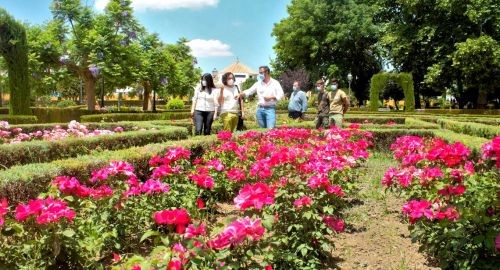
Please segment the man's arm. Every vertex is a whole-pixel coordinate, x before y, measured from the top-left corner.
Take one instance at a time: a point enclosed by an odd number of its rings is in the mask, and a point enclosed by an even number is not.
[[[267,101],[274,100],[278,101],[282,99],[284,97],[284,93],[282,88],[279,82],[277,81],[275,81],[275,96],[266,96],[263,98]]]
[[[250,96],[256,93],[257,89],[257,83],[259,83],[260,82],[255,82],[249,89],[241,91],[241,93],[236,97],[241,98],[242,98]]]

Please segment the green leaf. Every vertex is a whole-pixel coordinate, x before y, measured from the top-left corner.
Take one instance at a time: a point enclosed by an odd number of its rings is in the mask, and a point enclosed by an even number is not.
[[[140,242],[142,242],[146,239],[152,236],[156,236],[161,234],[157,231],[151,230],[149,230],[145,232],[142,236],[140,240]]]
[[[61,233],[63,234],[63,235],[69,238],[73,237],[75,235],[75,231],[71,229],[67,229]]]

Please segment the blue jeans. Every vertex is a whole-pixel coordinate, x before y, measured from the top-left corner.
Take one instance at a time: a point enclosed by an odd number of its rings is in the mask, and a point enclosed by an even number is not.
[[[258,107],[257,111],[256,112],[256,117],[258,124],[260,128],[274,128],[276,123],[276,116],[275,107]]]

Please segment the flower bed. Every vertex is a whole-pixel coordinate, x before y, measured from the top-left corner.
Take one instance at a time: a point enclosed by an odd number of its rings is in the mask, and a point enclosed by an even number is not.
[[[39,140],[54,141],[74,137],[78,138],[85,137],[89,137],[103,135],[110,135],[116,133],[122,132],[124,131],[123,127],[116,127],[113,131],[96,129],[92,131],[88,130],[87,126],[81,124],[74,120],[68,124],[68,128],[64,129],[59,126],[55,126],[52,130],[39,130],[28,133],[23,133],[21,128],[16,127],[11,129],[9,123],[5,121],[0,121],[0,142],[7,144],[14,144],[28,141]]]
[[[131,131],[123,132],[124,128],[119,126],[114,128],[119,133],[106,130],[95,130],[91,133],[85,127],[75,122],[78,128],[70,126],[67,130],[58,128],[52,130],[32,132],[41,136],[37,136],[48,140],[37,140],[13,143],[0,145],[0,163],[2,170],[17,165],[45,162],[87,154],[98,151],[122,149],[157,142],[161,142],[169,140],[177,140],[187,138],[188,134],[183,128],[173,127],[166,127],[160,128],[152,127],[148,130],[141,128],[130,127]],[[31,139],[30,135],[22,133],[15,138],[24,137]],[[98,136],[97,134],[108,134],[105,136]]]
[[[163,156],[157,156],[150,159],[151,174],[141,181],[130,164],[123,162],[112,162],[109,166],[96,171],[86,180],[62,176],[55,179],[49,190],[38,199],[13,207],[3,200],[0,209],[0,220],[4,236],[0,239],[0,266],[32,268],[54,266],[65,268],[97,268],[117,264],[117,269],[147,269],[153,267],[213,269],[219,267],[251,269],[277,266],[287,268],[320,268],[334,247],[328,235],[344,229],[342,209],[346,206],[345,196],[355,190],[356,167],[369,156],[366,149],[371,143],[364,139],[369,133],[355,129],[319,131],[300,129],[281,128],[263,133],[248,131],[234,140],[230,133],[219,132],[220,142],[202,156],[191,162],[190,152],[182,148],[171,149]],[[228,218],[219,214],[221,203],[230,204],[231,214]]]
[[[391,168],[385,173],[382,183],[390,190],[401,193],[408,201],[403,207],[403,212],[409,219],[412,238],[419,241],[426,250],[438,258],[443,268],[466,269],[497,269],[500,265],[500,186],[499,178],[500,158],[500,135],[482,146],[482,159],[475,161],[470,159],[470,150],[461,143],[448,144],[439,139],[425,139],[415,136],[405,136],[397,139],[391,148],[394,152],[394,158],[400,161],[400,166],[396,168]]]

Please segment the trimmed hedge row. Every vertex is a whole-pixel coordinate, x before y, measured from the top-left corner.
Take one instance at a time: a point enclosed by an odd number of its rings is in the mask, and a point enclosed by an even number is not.
[[[37,117],[32,115],[0,115],[0,121],[6,121],[10,123],[8,124],[33,124],[38,122]]]
[[[143,121],[166,120],[190,119],[190,112],[166,112],[164,113],[114,113],[94,115],[85,115],[80,117],[81,123],[92,122],[109,122],[132,121]]]
[[[8,144],[0,145],[0,167],[7,168],[18,165],[41,162],[49,162],[54,160],[74,157],[81,155],[90,154],[97,151],[123,149],[131,147],[173,140],[187,139],[188,135],[187,131],[183,128],[179,127],[171,127],[158,130],[134,131],[90,137],[80,138],[71,138],[54,141],[33,141],[16,144]]]
[[[80,121],[81,116],[85,115],[96,114],[101,114],[101,111],[90,111],[82,108],[82,106],[74,106],[70,107],[63,108],[51,107],[31,107],[32,113],[38,118],[38,123],[56,123],[69,122],[72,120]]]
[[[453,120],[443,119],[438,119],[437,122],[442,128],[447,129],[452,131],[469,135],[481,137],[491,139],[496,136],[500,134],[500,126],[495,126],[477,123],[473,123],[461,122]]]
[[[368,117],[362,117],[356,116],[346,115],[344,119],[347,122],[354,123],[358,123],[362,124],[367,122],[377,124],[386,124],[389,122],[394,122],[397,124],[405,124],[405,118],[401,117],[381,117],[377,116],[373,117],[366,116]]]
[[[208,149],[216,140],[216,136],[204,136],[202,137],[195,137],[188,140],[175,141],[153,144],[114,151],[108,150],[90,155],[81,156],[76,158],[55,161],[48,163],[44,163],[30,164],[22,166],[16,166],[4,171],[0,171],[0,197],[7,197],[10,203],[14,205],[20,202],[24,202],[31,198],[37,197],[42,190],[46,190],[47,186],[55,177],[63,175],[74,176],[81,180],[85,180],[89,178],[92,171],[96,170],[108,165],[112,161],[126,161],[131,163],[135,166],[138,176],[145,181],[149,173],[149,161],[153,156],[164,154],[169,148],[182,146],[191,150],[193,158],[201,155],[204,149]]]

